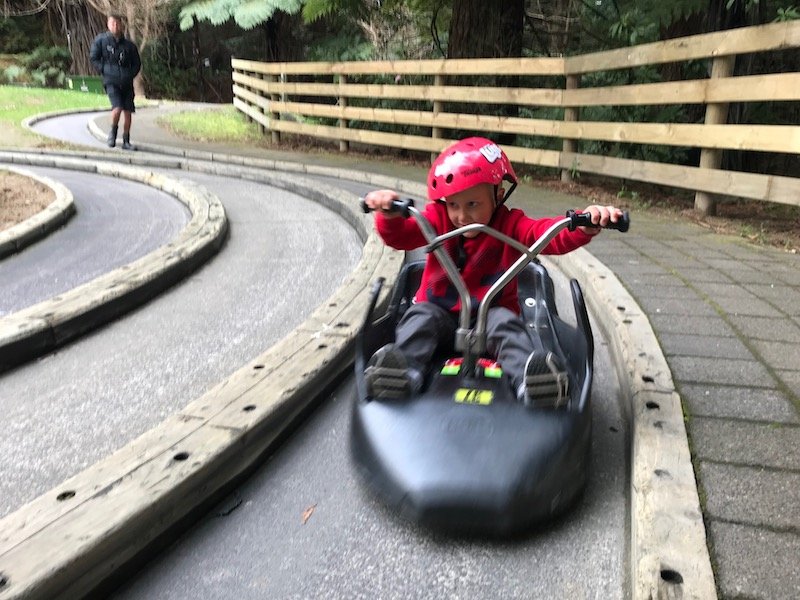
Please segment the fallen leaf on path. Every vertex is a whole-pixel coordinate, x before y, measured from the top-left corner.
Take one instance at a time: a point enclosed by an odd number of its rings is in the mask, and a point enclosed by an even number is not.
[[[302,514],[302,524],[305,525],[313,513],[317,505],[316,503],[315,503],[304,510]]]

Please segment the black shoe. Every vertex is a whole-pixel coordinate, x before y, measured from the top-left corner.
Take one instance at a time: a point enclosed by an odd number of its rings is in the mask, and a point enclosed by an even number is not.
[[[107,145],[112,148],[116,146],[116,142],[118,130],[118,126],[112,126],[108,135],[107,140]]]
[[[391,343],[379,349],[371,358],[365,371],[365,377],[368,395],[373,398],[403,398],[419,391],[422,383],[422,374],[415,369],[409,368],[406,358]]]
[[[123,140],[122,149],[125,150],[135,150],[135,148],[130,142],[130,140],[129,135],[123,135]]]
[[[551,352],[545,354],[541,352],[533,352],[528,358],[525,369],[525,386],[524,401],[526,405],[542,408],[559,408],[565,405],[568,399],[568,376],[557,357]]]

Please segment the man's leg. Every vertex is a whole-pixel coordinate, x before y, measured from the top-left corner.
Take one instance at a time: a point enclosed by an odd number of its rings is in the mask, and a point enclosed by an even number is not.
[[[123,118],[123,143],[122,148],[126,150],[131,150],[134,148],[130,143],[130,132],[132,120],[132,113],[127,110],[122,110]]]
[[[122,107],[113,107],[111,113],[111,120],[112,124],[108,136],[107,141],[108,147],[115,147],[118,130],[118,125],[122,111]]]

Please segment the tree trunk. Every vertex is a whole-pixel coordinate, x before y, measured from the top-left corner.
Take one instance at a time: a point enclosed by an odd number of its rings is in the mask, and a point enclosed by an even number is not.
[[[507,0],[503,2],[491,3],[484,0],[453,0],[452,17],[450,28],[447,54],[449,58],[482,58],[521,57],[523,33],[525,0]]]
[[[525,0],[507,0],[503,2],[485,2],[485,0],[453,0],[452,15],[447,52],[447,57],[452,59],[465,58],[493,58],[520,57],[522,53],[523,35],[525,11]],[[491,107],[480,107],[501,116],[513,117],[519,114],[518,105],[511,104]],[[516,77],[494,77],[492,84],[499,87],[518,87],[520,78]],[[498,134],[498,143],[509,145],[514,143],[515,134]],[[473,112],[476,105],[472,105]]]

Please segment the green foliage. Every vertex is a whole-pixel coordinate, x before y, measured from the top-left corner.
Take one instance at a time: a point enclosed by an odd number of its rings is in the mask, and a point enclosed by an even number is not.
[[[269,20],[276,11],[282,11],[288,14],[294,14],[300,11],[303,4],[303,0],[192,0],[179,12],[180,26],[181,30],[185,31],[191,28],[195,18],[199,21],[207,21],[214,25],[220,25],[233,18],[237,25],[244,29],[251,29]]]
[[[157,121],[177,134],[188,139],[209,142],[229,142],[233,141],[246,142],[257,142],[264,139],[257,125],[247,121],[245,117],[232,106],[228,105],[218,109],[191,111],[183,111],[166,115]]]
[[[774,21],[777,22],[783,22],[800,19],[800,10],[794,6],[783,8],[777,8],[777,15]]]
[[[44,41],[44,37],[40,20],[34,15],[31,16],[0,18],[0,53],[17,54],[31,52],[36,46],[41,45]]]
[[[164,41],[160,41],[148,45],[142,53],[142,69],[147,81],[148,95],[154,97],[165,99],[184,99],[190,97],[194,81],[194,71],[183,65],[176,66],[169,58]]]
[[[308,49],[308,61],[333,61],[357,61],[368,60],[372,58],[374,49],[371,43],[358,34],[354,33],[346,36],[341,34],[329,36],[318,41]]]
[[[67,48],[54,46],[39,46],[30,54],[23,59],[23,64],[33,81],[43,87],[63,87],[66,80],[66,74],[72,61],[71,54]]]
[[[343,14],[347,14],[350,18],[357,19],[363,18],[367,12],[364,0],[306,0],[303,7],[302,12],[303,20],[307,23],[312,23],[326,17],[331,17],[336,13]]]
[[[22,83],[30,78],[26,70],[21,65],[10,65],[3,70],[3,83],[15,84]]]

